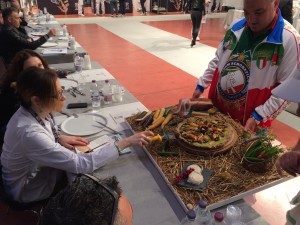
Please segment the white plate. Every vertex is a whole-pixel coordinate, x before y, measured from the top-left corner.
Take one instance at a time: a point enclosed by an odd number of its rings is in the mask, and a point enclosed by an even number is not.
[[[98,114],[90,113],[87,113],[83,114],[78,114],[78,116],[76,119],[73,115],[62,122],[61,127],[62,131],[66,133],[67,134],[77,136],[86,136],[95,134],[101,132],[104,128],[104,127],[96,122],[97,121],[107,124],[107,120],[105,117]]]
[[[34,36],[43,36],[47,34],[48,33],[43,32],[35,31],[37,32],[32,32],[31,35]]]
[[[46,48],[51,47],[55,47],[59,44],[52,42],[47,42],[45,43],[41,46],[39,47]]]
[[[64,86],[64,89],[67,90],[72,87],[77,87],[78,85],[78,81],[72,79],[68,79],[62,78],[60,79],[61,85],[62,86]]]

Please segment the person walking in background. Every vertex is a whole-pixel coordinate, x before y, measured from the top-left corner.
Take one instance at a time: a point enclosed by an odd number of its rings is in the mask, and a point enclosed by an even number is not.
[[[110,7],[111,13],[111,17],[114,17],[114,11],[116,15],[117,18],[118,16],[118,8],[117,4],[118,4],[117,0],[110,0]]]
[[[210,14],[211,14],[212,10],[212,7],[215,1],[216,0],[210,0],[208,5],[207,8],[207,13]]]
[[[84,16],[83,11],[83,7],[84,3],[83,0],[78,0],[78,5],[77,3],[78,11],[78,15],[83,16]]]
[[[222,0],[216,0],[216,4],[215,7],[214,12],[222,11],[222,3],[223,5]]]
[[[101,14],[104,15],[105,13],[105,0],[96,0],[96,15],[100,15],[100,4],[101,6]]]
[[[145,5],[146,0],[140,0],[140,1],[142,12],[140,15],[146,15],[147,14],[146,10]]]
[[[126,10],[126,0],[119,0],[120,10],[121,16],[125,16]]]
[[[191,11],[192,29],[192,38],[191,45],[189,46],[193,47],[196,43],[196,40],[198,36],[200,28],[202,17],[203,11],[205,15],[205,5],[208,4],[208,1],[204,0],[190,0],[188,4],[189,5],[191,6]]]

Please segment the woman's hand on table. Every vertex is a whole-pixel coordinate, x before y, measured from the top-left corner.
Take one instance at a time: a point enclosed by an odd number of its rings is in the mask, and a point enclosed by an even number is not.
[[[154,136],[153,132],[149,131],[145,131],[143,132],[137,133],[129,137],[123,139],[117,142],[118,147],[122,150],[128,147],[133,146],[142,146],[147,145],[152,142],[151,141],[148,137],[149,136]]]
[[[75,136],[71,136],[61,135],[59,139],[59,143],[66,148],[71,149],[69,150],[74,150],[74,146],[78,145],[79,146],[85,146],[90,143],[89,142],[87,139],[80,137]]]

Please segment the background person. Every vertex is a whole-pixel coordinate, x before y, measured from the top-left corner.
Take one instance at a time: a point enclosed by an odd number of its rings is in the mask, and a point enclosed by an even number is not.
[[[190,0],[188,4],[189,5],[191,6],[191,11],[192,29],[192,38],[191,45],[189,46],[193,47],[196,43],[196,40],[199,34],[201,24],[202,16],[203,12],[205,16],[205,6],[210,3],[208,3],[208,0]]]
[[[147,10],[146,12],[145,4],[146,0],[140,0],[141,7],[142,13],[139,15],[145,15],[143,16],[147,15]]]
[[[117,18],[118,16],[118,1],[116,0],[110,0],[110,5],[111,17],[114,17],[114,12],[116,15]]]
[[[2,11],[5,26],[4,26],[0,36],[0,41],[1,55],[4,59],[6,64],[8,65],[16,54],[18,52],[24,49],[30,49],[34,50],[44,44],[51,37],[56,35],[56,30],[52,29],[45,35],[34,41],[33,39],[18,30],[20,26],[20,17],[17,9],[10,7],[12,8],[7,8]]]
[[[106,224],[123,225],[132,225],[132,207],[124,194],[123,195],[115,177],[105,178],[107,179],[100,179],[93,177],[96,181],[83,175],[77,178],[74,182],[58,193],[55,197],[51,198],[43,211],[41,219],[41,225],[81,225],[85,224],[94,225]],[[115,193],[114,195],[110,194],[102,185],[104,185],[110,192]],[[114,208],[114,204],[117,204],[115,213],[113,216]],[[115,195],[117,199],[115,203]]]
[[[96,15],[100,15],[100,4],[101,6],[101,14],[104,15],[105,13],[105,0],[96,0]]]
[[[98,149],[90,153],[78,153],[74,152],[74,146],[84,146],[88,144],[87,140],[80,137],[60,135],[51,116],[51,112],[58,112],[62,110],[66,99],[63,93],[63,90],[55,72],[51,70],[31,67],[19,75],[17,82],[17,90],[20,97],[21,106],[12,117],[7,125],[1,157],[3,185],[6,193],[12,200],[22,203],[29,203],[41,201],[47,199],[57,190],[55,187],[60,184],[65,172],[74,174],[85,173],[90,173],[102,166],[118,158],[121,151],[126,148],[132,146],[140,146],[149,144],[152,141],[146,136],[153,136],[153,133],[149,131],[138,133],[118,141],[105,144]]]
[[[16,112],[20,105],[20,101],[18,96],[16,92],[16,83],[18,75],[24,70],[30,67],[34,66],[40,68],[44,68],[49,69],[47,62],[38,54],[32,50],[27,49],[19,52],[16,55],[13,59],[11,64],[5,74],[0,79],[0,105],[3,107],[0,111],[0,145],[2,145],[7,124],[11,117]]]
[[[84,4],[83,0],[78,0],[77,5],[78,11],[78,15],[83,16],[84,16],[83,11]]]
[[[208,68],[198,80],[196,89],[193,94],[194,99],[200,97],[206,88],[210,87],[208,97],[212,99],[215,106],[225,113],[241,123],[246,131],[251,130],[255,130],[258,124],[263,127],[269,127],[273,119],[283,110],[288,106],[288,102],[271,94],[272,89],[294,74],[299,64],[298,54],[299,50],[299,35],[294,28],[285,24],[278,8],[279,0],[244,0],[244,5],[245,17],[237,22],[227,31],[223,40],[219,45],[217,49],[215,58],[209,63]]]

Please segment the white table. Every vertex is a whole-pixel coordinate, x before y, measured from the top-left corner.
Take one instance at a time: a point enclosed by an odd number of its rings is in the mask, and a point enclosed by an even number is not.
[[[227,29],[232,23],[233,22],[236,20],[241,18],[244,17],[244,11],[242,10],[235,9],[232,9],[228,10],[228,11],[224,20],[224,28]]]
[[[223,2],[222,6],[234,7],[236,9],[243,9],[243,0],[223,0]]]

